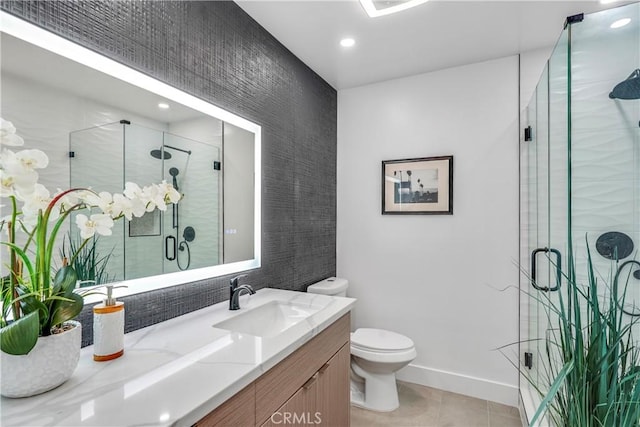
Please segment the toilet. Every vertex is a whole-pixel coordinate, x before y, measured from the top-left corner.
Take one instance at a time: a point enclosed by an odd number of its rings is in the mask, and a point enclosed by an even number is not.
[[[409,364],[417,355],[413,341],[404,335],[382,329],[360,328],[351,333],[351,405],[375,411],[386,412],[395,410],[399,407],[398,394],[397,390],[395,372]],[[331,277],[308,287],[306,292],[335,296],[346,296],[348,281],[342,278]]]

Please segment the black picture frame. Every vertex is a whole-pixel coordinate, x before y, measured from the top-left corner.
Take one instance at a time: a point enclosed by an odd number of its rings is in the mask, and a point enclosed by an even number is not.
[[[418,158],[382,161],[382,215],[453,215],[453,156],[438,156]]]

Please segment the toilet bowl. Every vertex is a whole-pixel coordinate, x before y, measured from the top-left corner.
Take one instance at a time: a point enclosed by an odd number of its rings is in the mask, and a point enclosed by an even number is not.
[[[366,409],[383,412],[394,411],[399,405],[395,372],[409,364],[417,355],[413,341],[404,335],[382,329],[360,328],[351,334],[351,404]],[[307,292],[335,296],[346,296],[348,282],[344,279],[331,277],[308,287]]]

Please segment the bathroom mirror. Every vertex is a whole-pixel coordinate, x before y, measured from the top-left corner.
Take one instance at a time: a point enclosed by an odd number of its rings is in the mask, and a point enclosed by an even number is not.
[[[108,256],[108,272],[103,282],[126,282],[126,290],[120,289],[118,295],[141,292],[259,267],[261,248],[261,184],[260,179],[261,127],[256,124],[8,14],[0,11],[1,35],[2,118],[12,122],[25,140],[25,148],[38,148],[46,152],[50,160],[49,166],[40,173],[40,182],[53,191],[59,188],[90,187],[97,191],[121,192],[125,182],[134,182],[141,186],[165,180],[183,194],[182,202],[162,213],[156,211],[131,221],[117,221],[113,236],[98,239],[95,247],[101,258]]]

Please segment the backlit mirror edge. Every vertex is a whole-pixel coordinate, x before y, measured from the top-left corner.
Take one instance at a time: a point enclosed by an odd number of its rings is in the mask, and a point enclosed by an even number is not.
[[[116,286],[124,285],[128,287],[114,289],[114,296],[119,297],[157,290],[169,287],[226,275],[261,267],[261,126],[135,70],[129,67],[30,23],[0,10],[0,33],[5,33],[84,65],[167,98],[251,132],[255,135],[254,156],[254,259],[191,270],[122,281],[114,284]],[[85,303],[99,302],[104,298],[100,295],[90,295],[85,298]]]

